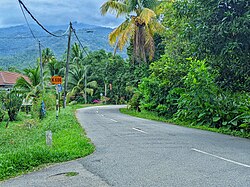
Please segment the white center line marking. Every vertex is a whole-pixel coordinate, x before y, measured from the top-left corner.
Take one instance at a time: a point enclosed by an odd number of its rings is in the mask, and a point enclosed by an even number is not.
[[[210,153],[208,153],[204,151],[199,150],[194,148],[191,149],[191,150],[204,154],[217,158],[222,160],[236,164],[241,166],[250,168],[250,165],[245,164],[235,161],[221,157]]]
[[[132,128],[132,129],[145,134],[149,134],[148,133],[144,131],[137,128]]]
[[[112,121],[117,123],[119,121],[117,121],[113,119],[109,119]]]

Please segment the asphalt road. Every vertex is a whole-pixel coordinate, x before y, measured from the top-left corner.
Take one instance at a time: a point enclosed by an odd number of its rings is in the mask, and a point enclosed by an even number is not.
[[[98,176],[108,184],[112,186],[122,187],[126,187],[130,186],[135,187],[175,187],[181,187],[185,186],[190,187],[214,186],[223,187],[229,186],[242,187],[250,187],[250,140],[193,129],[147,120],[131,117],[126,115],[120,114],[118,108],[121,106],[105,106],[101,107],[86,108],[78,111],[77,115],[88,135],[96,146],[96,152],[92,155],[84,159],[79,162],[89,171]]]
[[[55,187],[69,186],[76,187],[104,187],[108,186],[123,187],[211,187],[250,187],[250,140],[209,132],[158,122],[136,118],[121,114],[118,109],[122,106],[100,106],[81,109],[77,111],[77,116],[82,125],[96,147],[96,151],[91,155],[87,157],[73,161],[52,166],[39,171],[0,183],[0,187],[17,187],[21,186],[30,187],[44,187],[42,186]],[[64,174],[68,172],[77,172],[79,175],[68,177]]]

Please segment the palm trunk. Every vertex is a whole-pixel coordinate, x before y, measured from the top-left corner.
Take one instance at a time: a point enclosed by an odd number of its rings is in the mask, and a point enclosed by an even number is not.
[[[139,64],[143,62],[147,62],[146,58],[145,47],[145,26],[140,24],[137,24],[137,26],[135,30],[133,45],[134,45],[133,55],[133,59],[134,63],[139,63]]]

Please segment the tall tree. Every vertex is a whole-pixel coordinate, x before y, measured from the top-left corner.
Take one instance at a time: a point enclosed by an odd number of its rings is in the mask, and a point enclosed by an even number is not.
[[[107,0],[101,7],[101,12],[103,16],[108,12],[117,14],[115,17],[126,16],[126,20],[119,26],[111,32],[109,36],[110,44],[112,45],[116,44],[115,51],[119,47],[121,51],[125,45],[132,39],[133,43],[133,61],[141,62],[142,61],[147,62],[147,53],[150,60],[153,58],[155,49],[153,35],[157,32],[163,30],[163,26],[157,21],[156,15],[154,11],[157,6],[161,1],[155,0]]]
[[[52,60],[55,58],[53,51],[49,48],[45,48],[42,52],[42,61],[43,67],[47,64]]]
[[[83,51],[81,49],[79,44],[76,43],[72,46],[71,51],[71,61],[73,64],[77,64],[77,66],[80,66],[81,61],[83,58]]]

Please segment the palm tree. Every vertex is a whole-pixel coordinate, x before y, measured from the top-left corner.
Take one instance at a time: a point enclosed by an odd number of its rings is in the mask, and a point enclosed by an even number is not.
[[[71,88],[72,89],[71,94],[76,95],[83,95],[85,100],[85,105],[87,102],[87,94],[91,95],[92,96],[94,92],[94,89],[97,88],[97,83],[96,81],[92,81],[88,82],[87,77],[88,66],[84,66],[81,68],[80,68],[77,66],[72,66],[72,67],[69,73],[70,74],[69,85]]]
[[[65,69],[64,71],[65,64],[63,63],[65,62],[57,61],[55,58],[53,59],[52,60],[48,62],[47,66],[46,66],[50,74],[50,76],[58,75],[63,76],[64,74]]]
[[[73,64],[76,63],[79,67],[81,62],[81,61],[83,58],[83,51],[81,49],[79,44],[75,43],[72,47],[71,54],[71,60]]]
[[[110,33],[109,38],[110,44],[113,45],[116,43],[115,50],[119,47],[121,51],[125,45],[132,39],[133,43],[133,59],[141,63],[142,59],[145,63],[147,60],[147,53],[150,60],[153,58],[155,49],[153,35],[155,33],[163,30],[163,26],[157,21],[156,15],[154,11],[157,6],[161,2],[157,0],[109,0],[101,6],[101,12],[103,16],[108,12],[117,14],[115,17],[126,16],[126,20],[119,26]]]
[[[55,59],[55,57],[52,50],[49,48],[45,48],[42,52],[42,63],[43,67],[47,64],[54,59]]]
[[[40,77],[40,69],[38,65],[36,68],[28,68],[24,69],[24,74],[27,75],[30,81],[28,81],[22,77],[18,79],[15,85],[15,88],[18,88],[21,92],[26,93],[27,93],[27,99],[30,96],[35,96],[39,93],[40,89],[41,78]]]

